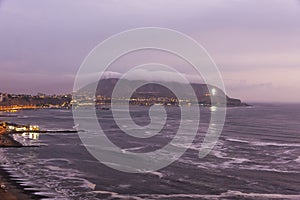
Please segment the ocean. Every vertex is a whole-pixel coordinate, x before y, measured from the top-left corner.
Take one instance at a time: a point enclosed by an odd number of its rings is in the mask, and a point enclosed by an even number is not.
[[[155,172],[136,174],[122,172],[109,168],[90,155],[81,141],[77,133],[43,133],[29,136],[14,135],[15,139],[26,145],[33,145],[39,147],[13,148],[0,148],[0,162],[3,168],[8,171],[13,179],[29,190],[52,199],[70,199],[74,200],[95,199],[171,199],[179,200],[186,199],[300,199],[300,104],[256,104],[250,107],[236,107],[228,108],[226,120],[223,131],[214,149],[204,158],[199,159],[198,154],[205,133],[207,129],[212,109],[208,108],[201,108],[201,117],[199,131],[193,143],[180,159],[168,166]],[[174,135],[180,119],[178,115],[178,107],[169,106],[168,111],[168,124],[160,136],[153,139],[130,141],[117,127],[109,110],[98,110],[97,115],[101,125],[114,143],[130,151],[149,151],[154,148],[160,148],[167,144]],[[71,110],[42,109],[40,110],[23,110],[9,117],[2,113],[0,120],[9,121],[22,124],[35,124],[46,130],[66,130],[73,129],[74,123]],[[138,106],[131,108],[131,115],[138,124],[142,125],[148,122],[147,107]]]

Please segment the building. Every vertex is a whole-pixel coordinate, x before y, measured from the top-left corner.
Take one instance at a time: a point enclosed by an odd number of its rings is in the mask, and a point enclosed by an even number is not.
[[[25,131],[23,132],[32,131],[38,131],[40,130],[39,126],[35,125],[20,125],[14,124],[8,123],[10,124],[6,124],[6,130],[11,131],[21,132]]]
[[[39,126],[35,125],[30,125],[29,128],[30,131],[39,131],[39,129],[40,131]]]

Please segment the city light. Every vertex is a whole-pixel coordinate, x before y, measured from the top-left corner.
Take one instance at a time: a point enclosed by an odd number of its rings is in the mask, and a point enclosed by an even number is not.
[[[211,91],[213,96],[216,95],[216,89],[214,87]]]

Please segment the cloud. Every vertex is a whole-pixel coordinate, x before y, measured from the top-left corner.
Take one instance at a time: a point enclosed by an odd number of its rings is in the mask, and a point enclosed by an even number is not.
[[[158,70],[152,71],[154,70],[141,69],[137,69],[132,72],[127,74],[125,73],[127,79],[130,80],[142,80],[151,82],[152,81],[176,82],[178,82],[182,83],[187,82],[180,79],[179,80],[178,76],[181,76],[191,83],[198,83],[203,82],[202,78],[200,76],[182,73],[177,73],[173,71],[162,71]],[[108,72],[108,74],[112,74],[112,72]],[[103,77],[109,77],[107,75]],[[106,73],[103,74],[107,74],[107,71]]]
[[[102,79],[117,78],[121,78],[124,76],[129,80],[135,80],[150,81],[148,82],[155,81],[174,82],[178,82],[183,83],[185,82],[179,79],[178,80],[178,75],[184,77],[188,82],[193,83],[203,83],[203,81],[201,77],[200,76],[182,73],[177,73],[173,71],[163,71],[142,69],[138,69],[128,73],[122,73],[110,71],[95,73],[85,74],[80,76],[80,77],[88,82],[91,80],[97,80]]]

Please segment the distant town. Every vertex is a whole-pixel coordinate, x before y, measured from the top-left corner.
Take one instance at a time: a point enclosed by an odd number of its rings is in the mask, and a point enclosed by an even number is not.
[[[91,101],[93,101],[97,107],[106,106],[112,103],[112,98],[102,95],[98,95],[91,99],[87,97],[83,96],[82,97],[79,102],[75,100],[72,100],[72,94],[60,95],[48,95],[40,93],[36,95],[18,94],[14,94],[0,93],[0,111],[15,112],[19,110],[30,109],[71,109],[72,105],[83,106],[88,106],[92,105]],[[130,105],[137,105],[150,106],[155,104],[159,104],[168,106],[173,105],[177,105],[181,102],[189,103],[188,99],[180,101],[176,98],[162,97],[151,97],[134,97],[130,99],[126,99],[122,98],[114,99],[114,102],[117,102],[119,104],[124,104],[129,101]]]
[[[17,110],[28,109],[49,108],[70,108],[71,106],[71,101],[72,97],[70,94],[64,95],[48,95],[40,93],[36,95],[20,94],[14,94],[0,93],[0,111],[10,111],[12,112]]]

